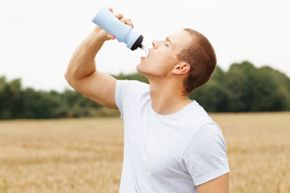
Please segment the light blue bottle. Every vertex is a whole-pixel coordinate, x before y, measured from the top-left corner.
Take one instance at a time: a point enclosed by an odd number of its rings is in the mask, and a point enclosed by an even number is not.
[[[104,7],[101,7],[92,21],[107,32],[115,36],[118,41],[123,42],[124,42],[129,49],[134,50],[138,48],[139,47],[145,50],[146,49],[142,44],[143,40],[143,36],[128,25],[127,25],[123,23],[118,19],[117,19],[111,11]]]

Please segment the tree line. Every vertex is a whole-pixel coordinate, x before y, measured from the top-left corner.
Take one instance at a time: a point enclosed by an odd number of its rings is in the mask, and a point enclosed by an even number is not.
[[[241,63],[235,63],[231,65],[228,71],[223,71],[220,67],[216,68],[215,72],[212,78],[208,83],[191,94],[190,97],[196,99],[199,103],[203,105],[206,110],[214,112],[249,112],[272,111],[290,111],[290,80],[288,76],[270,67],[265,66],[257,68],[251,63],[246,61]]]
[[[20,79],[15,79],[11,81],[7,81],[3,75],[0,79],[0,119],[23,118],[51,118],[74,117],[84,117],[93,115],[93,110],[101,106],[89,100],[82,96],[78,93],[72,90],[67,89],[62,92],[61,93],[53,90],[51,91],[38,91],[31,88],[22,88]]]
[[[290,111],[290,79],[284,74],[272,68],[265,66],[259,68],[255,67],[252,63],[245,61],[240,63],[235,63],[231,65],[228,71],[223,71],[221,68],[217,67],[210,81],[203,86],[193,91],[188,97],[197,101],[209,112],[245,112],[268,111]],[[16,79],[9,81],[4,76],[0,76],[0,119],[23,118],[49,118],[84,117],[100,115],[101,106],[72,90],[67,89],[62,92],[53,91],[39,91],[32,88],[22,88],[21,79]],[[144,82],[148,81],[141,75],[136,73],[127,75],[121,74],[114,76],[118,79],[140,80]]]

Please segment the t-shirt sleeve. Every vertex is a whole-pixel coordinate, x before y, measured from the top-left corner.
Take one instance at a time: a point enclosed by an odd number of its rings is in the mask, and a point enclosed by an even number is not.
[[[126,89],[128,85],[128,81],[126,80],[118,80],[116,81],[115,94],[115,99],[116,105],[119,110],[121,113],[121,118],[122,116],[122,112],[123,106],[122,102],[125,94],[126,93]]]
[[[118,80],[116,81],[115,94],[115,101],[116,105],[119,110],[121,114],[121,118],[123,119],[124,118],[124,114],[134,107],[138,102],[138,98],[139,100],[141,94],[144,90],[144,86],[145,84],[138,81],[132,80]]]
[[[223,137],[222,132],[218,125],[214,123],[208,123],[203,126],[194,134],[186,148],[183,154],[183,160],[185,164],[186,169],[190,175],[192,179],[195,186],[199,185],[216,178],[230,171],[227,158],[226,147],[225,141]]]
[[[125,102],[126,96],[126,95],[130,94],[129,89],[130,89],[129,86],[129,81],[127,80],[117,80],[116,82],[115,95],[115,99],[116,105],[118,108],[121,114],[121,118],[123,118],[123,107]]]

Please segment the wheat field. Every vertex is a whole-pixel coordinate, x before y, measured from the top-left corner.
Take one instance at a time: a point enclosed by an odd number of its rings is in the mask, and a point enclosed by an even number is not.
[[[33,120],[0,121],[0,193],[118,193],[122,162],[122,151],[123,140],[122,121],[118,118],[92,118],[88,119]],[[248,114],[211,114],[214,120],[221,126],[226,140],[231,171],[230,176],[230,193],[290,193],[290,113],[250,113]]]

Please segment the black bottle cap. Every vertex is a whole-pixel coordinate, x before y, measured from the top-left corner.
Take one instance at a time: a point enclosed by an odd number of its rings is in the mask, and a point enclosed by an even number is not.
[[[138,48],[139,46],[141,49],[142,45],[142,42],[144,37],[141,35],[140,35],[136,41],[134,43],[131,48],[131,50],[134,50]]]

